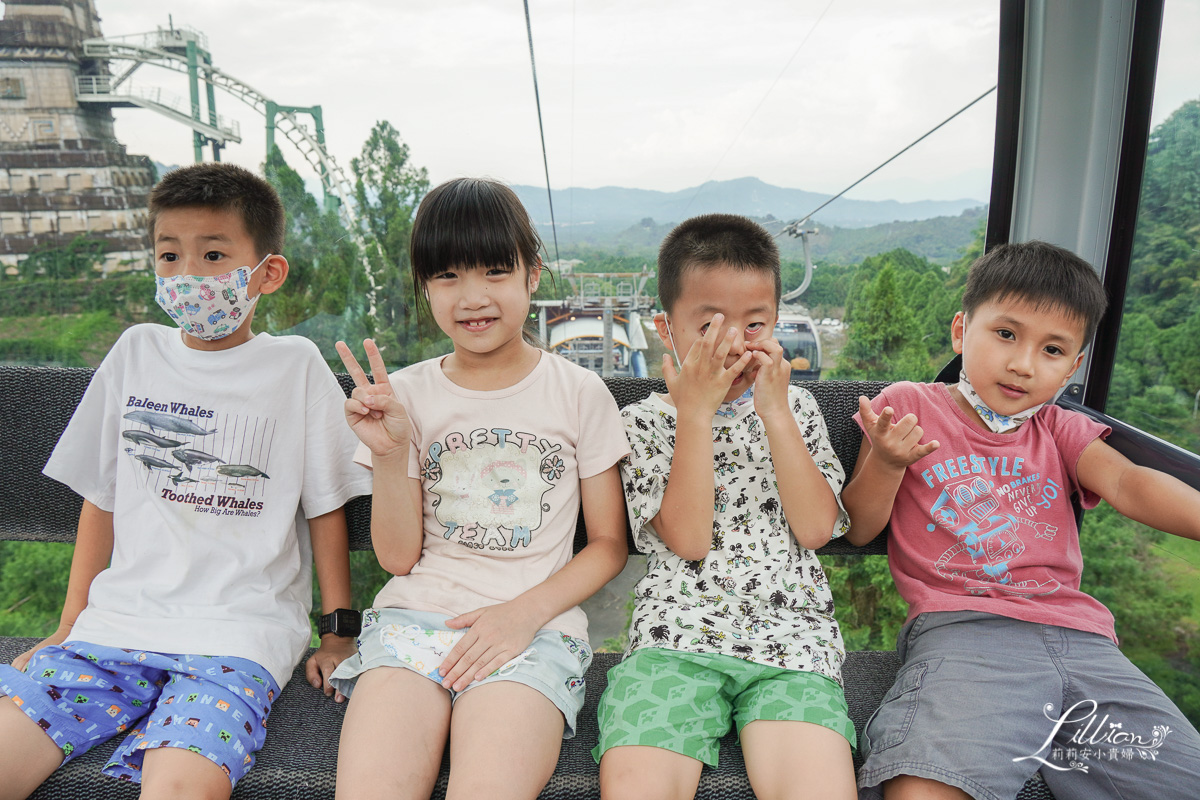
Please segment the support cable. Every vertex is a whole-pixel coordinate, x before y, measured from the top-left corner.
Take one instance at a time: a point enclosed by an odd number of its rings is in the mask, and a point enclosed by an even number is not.
[[[523,0],[528,39],[533,82],[541,143],[551,221],[556,261],[560,261],[550,181],[540,100],[536,70],[533,41],[528,0]]]
[[[771,85],[742,125],[706,178],[698,187],[684,211],[683,216],[686,217],[689,210],[694,202],[733,148],[752,120],[762,107],[776,86],[787,71],[836,0],[829,0],[829,2],[810,28],[808,32],[800,42]]]
[[[818,212],[839,198],[932,134],[996,90],[998,86],[994,86],[989,89],[933,128],[837,194],[827,200],[811,212],[785,227],[775,237],[788,233],[794,236],[800,235],[800,230],[805,222]]]

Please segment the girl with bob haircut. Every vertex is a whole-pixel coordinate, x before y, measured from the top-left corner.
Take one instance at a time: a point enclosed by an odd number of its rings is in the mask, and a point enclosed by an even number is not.
[[[345,405],[346,420],[362,442],[355,460],[373,470],[372,541],[380,564],[393,575],[364,615],[358,653],[339,666],[331,681],[351,699],[340,738],[337,797],[430,797],[448,740],[452,765],[446,797],[534,798],[543,788],[556,766],[561,740],[573,736],[591,655],[585,615],[577,605],[619,573],[626,561],[624,503],[616,464],[629,451],[615,403],[599,376],[534,346],[523,333],[541,273],[540,237],[513,191],[491,180],[457,179],[438,186],[425,197],[414,220],[410,250],[416,294],[453,345],[453,352],[406,367],[389,376],[375,342],[364,342],[373,384],[344,342],[337,348],[357,386]],[[572,558],[574,533],[581,504],[589,537],[586,546]]]

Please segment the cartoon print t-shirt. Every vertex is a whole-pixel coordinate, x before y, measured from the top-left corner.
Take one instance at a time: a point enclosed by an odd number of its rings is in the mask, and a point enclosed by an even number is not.
[[[422,556],[407,575],[393,577],[378,594],[373,605],[457,615],[507,601],[547,579],[571,559],[580,501],[579,482],[610,469],[628,450],[613,397],[597,375],[546,352],[529,375],[507,389],[475,392],[456,385],[442,373],[440,356],[393,373],[390,380],[414,427],[408,475],[422,480],[424,539]],[[586,641],[587,629],[585,613],[576,606],[550,621],[545,627]],[[354,458],[369,467],[370,452],[361,445]]]
[[[888,546],[889,564],[899,593],[910,604],[909,619],[925,611],[972,610],[1097,633],[1116,641],[1112,614],[1100,602],[1079,590],[1083,559],[1070,496],[1079,494],[1083,508],[1094,508],[1100,498],[1077,484],[1076,465],[1085,448],[1111,430],[1083,415],[1049,404],[1013,432],[1000,434],[974,426],[952,398],[948,385],[903,382],[890,385],[871,402],[875,414],[890,405],[898,418],[913,412],[924,431],[923,441],[939,440],[940,448],[907,468],[892,508]]]
[[[637,585],[628,652],[643,647],[659,647],[690,652],[722,654],[783,668],[816,672],[840,683],[844,648],[827,579],[814,552],[797,544],[783,512],[766,432],[750,401],[728,405],[712,421],[715,478],[713,538],[710,554],[703,560],[686,561],[667,548],[650,523],[660,509],[673,458],[676,424],[675,409],[656,394],[621,411],[633,453],[620,464],[630,522],[637,548],[647,554],[647,574]],[[825,423],[814,397],[806,390],[789,386],[789,402],[810,454],[836,496],[840,491],[845,475],[829,440]],[[831,532],[834,538],[845,534],[849,520],[842,509]]]
[[[101,365],[43,471],[115,517],[112,564],[92,581],[88,605],[74,624],[70,638],[97,644],[178,654],[235,656],[262,664],[282,687],[310,642],[311,548],[306,520],[338,509],[351,497],[370,493],[370,480],[351,461],[357,440],[344,421],[344,394],[314,345],[302,337],[259,335],[227,351],[206,352],[185,347],[178,328],[146,323],[126,330]]]

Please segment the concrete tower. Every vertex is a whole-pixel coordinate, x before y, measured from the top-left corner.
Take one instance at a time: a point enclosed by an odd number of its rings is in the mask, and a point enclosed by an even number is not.
[[[148,268],[152,261],[146,247],[146,201],[154,179],[154,169],[148,157],[127,155],[125,147],[115,138],[111,108],[76,102],[78,77],[108,74],[105,61],[84,57],[82,41],[102,35],[93,0],[6,0],[0,27],[0,267],[11,274],[32,249],[64,247],[79,235],[105,241],[104,271]]]

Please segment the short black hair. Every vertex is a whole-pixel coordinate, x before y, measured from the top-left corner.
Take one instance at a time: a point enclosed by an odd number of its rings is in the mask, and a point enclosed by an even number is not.
[[[522,262],[529,273],[540,270],[541,240],[528,214],[513,190],[498,181],[472,178],[458,178],[443,183],[431,190],[421,201],[413,223],[410,245],[412,276],[417,297],[422,297],[424,284],[435,276],[449,269],[485,266],[517,268]]]
[[[286,227],[286,215],[281,201],[276,191],[267,181],[244,168],[228,163],[200,163],[175,169],[167,173],[151,191],[149,199],[148,231],[153,249],[156,220],[159,214],[168,210],[197,207],[223,211],[232,211],[239,215],[260,256],[264,257],[268,254],[282,254]]]
[[[682,290],[682,278],[687,272],[699,268],[726,266],[745,271],[757,271],[770,274],[774,280],[775,300],[777,308],[781,294],[780,256],[774,238],[759,224],[745,217],[728,214],[707,214],[688,219],[674,228],[661,243],[658,259],[658,292],[661,307],[670,314]]]
[[[969,269],[962,301],[963,311],[969,316],[984,302],[999,302],[1013,296],[1029,303],[1037,310],[1056,309],[1078,318],[1084,325],[1083,346],[1090,343],[1107,306],[1106,292],[1097,272],[1088,262],[1070,251],[1042,241],[998,245],[974,262]]]

